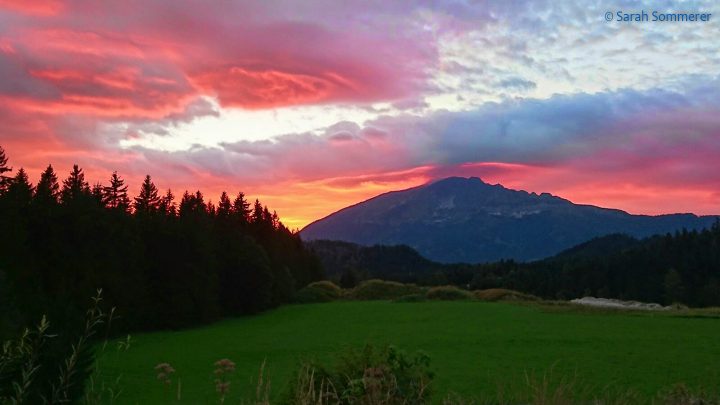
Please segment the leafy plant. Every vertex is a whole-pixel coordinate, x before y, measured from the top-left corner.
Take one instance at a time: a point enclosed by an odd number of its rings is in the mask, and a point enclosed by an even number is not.
[[[86,314],[85,326],[70,347],[69,354],[59,356],[50,348],[51,339],[58,337],[49,333],[50,324],[44,316],[33,330],[26,329],[19,338],[4,342],[0,356],[0,403],[17,404],[49,404],[74,403],[83,398],[86,382],[91,373],[94,360],[92,340],[100,326],[111,320],[113,311],[106,313],[101,309],[102,290],[97,290],[91,309]],[[55,378],[51,378],[53,366],[58,368]]]
[[[373,279],[362,282],[349,293],[349,298],[360,300],[388,300],[395,299],[407,295],[424,293],[423,289],[413,284],[404,284],[396,282]]]
[[[293,301],[297,303],[314,303],[334,301],[342,297],[342,289],[330,281],[318,281],[310,284],[297,292],[293,298]]]
[[[457,287],[453,286],[441,286],[437,287],[434,287],[429,290],[427,294],[427,299],[440,300],[468,300],[472,298],[472,295],[468,292]]]
[[[349,350],[341,355],[338,362],[331,366],[308,362],[302,364],[291,386],[285,402],[292,404],[423,404],[430,398],[430,383],[434,375],[430,370],[430,359],[425,353],[419,352],[411,356],[391,346],[377,348],[371,345],[366,345],[361,349]]]

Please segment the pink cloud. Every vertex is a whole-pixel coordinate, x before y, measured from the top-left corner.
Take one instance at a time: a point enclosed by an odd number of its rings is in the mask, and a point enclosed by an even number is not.
[[[403,98],[417,93],[424,84],[428,67],[432,66],[437,56],[432,41],[421,43],[424,35],[410,24],[404,24],[396,35],[389,36],[370,29],[357,28],[319,18],[314,5],[282,21],[283,5],[246,4],[223,2],[209,6],[203,2],[185,2],[181,5],[155,1],[139,3],[130,2],[96,5],[71,2],[44,4],[57,14],[51,16],[20,13],[27,9],[14,1],[4,10],[3,50],[13,50],[13,63],[21,68],[11,80],[33,83],[55,92],[53,100],[35,97],[33,107],[57,111],[71,110],[94,115],[153,116],[155,110],[165,113],[203,95],[217,96],[223,106],[254,109],[342,101],[370,102]]]
[[[439,111],[425,116],[406,115],[379,118],[361,125],[342,122],[320,134],[300,133],[257,142],[245,141],[175,152],[119,148],[120,140],[136,137],[148,127],[156,134],[199,116],[220,114],[206,97],[215,97],[224,108],[262,109],[311,104],[388,102],[406,110],[428,107],[421,99],[428,90],[428,74],[438,65],[437,39],[418,22],[407,3],[385,2],[371,13],[344,2],[199,2],[128,1],[120,2],[0,2],[0,143],[7,151],[15,167],[25,166],[35,177],[50,162],[63,177],[78,162],[92,181],[104,181],[113,170],[119,170],[135,190],[146,173],[150,173],[161,188],[202,189],[210,196],[241,190],[263,197],[296,226],[383,191],[413,186],[448,175],[482,176],[484,180],[530,191],[549,191],[573,200],[648,213],[683,211],[719,213],[720,102],[717,78],[691,77],[682,92],[654,90],[556,96],[546,100],[510,100],[460,112]],[[437,10],[442,30],[475,26],[494,17],[459,6]]]

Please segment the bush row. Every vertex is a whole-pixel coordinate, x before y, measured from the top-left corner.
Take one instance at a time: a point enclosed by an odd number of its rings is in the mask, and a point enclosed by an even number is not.
[[[494,289],[469,291],[453,286],[439,286],[430,288],[384,280],[372,279],[363,282],[351,289],[343,289],[329,281],[314,282],[297,292],[293,300],[297,303],[316,303],[336,301],[340,299],[355,300],[394,300],[398,302],[416,302],[428,300],[466,300],[495,301],[531,301],[538,300],[537,297],[512,290],[502,289]]]

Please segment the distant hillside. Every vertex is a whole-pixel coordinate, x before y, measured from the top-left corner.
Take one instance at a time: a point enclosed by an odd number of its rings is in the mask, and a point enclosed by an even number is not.
[[[570,299],[589,295],[669,304],[678,302],[693,306],[720,306],[720,222],[702,231],[683,231],[639,240],[625,235],[615,234],[597,238],[573,247],[546,259],[525,263],[508,260],[482,264],[441,264],[423,258],[408,246],[378,246],[366,247],[345,242],[329,241],[310,242],[309,246],[320,258],[329,278],[339,280],[343,274],[350,272],[357,276],[357,280],[371,278],[418,283],[424,285],[439,285],[452,284],[471,289],[508,288],[547,298]]]
[[[639,245],[642,241],[624,234],[612,234],[600,237],[597,237],[566,250],[565,250],[547,260],[583,259],[604,256],[621,252]]]
[[[399,245],[393,246],[375,245],[370,247],[347,242],[318,240],[305,243],[306,247],[318,256],[328,278],[337,280],[344,274],[351,272],[359,279],[380,278],[399,281],[415,281],[430,274],[445,270],[443,265],[429,260],[421,256],[418,252],[407,246]]]
[[[577,204],[546,193],[538,194],[508,189],[500,185],[490,185],[477,178],[452,177],[422,186],[401,191],[390,192],[346,208],[310,224],[300,232],[304,240],[338,240],[367,245],[408,245],[428,259],[445,263],[459,262],[476,263],[508,259],[527,261],[548,257],[596,237],[617,233],[622,233],[637,238],[670,232],[685,228],[691,230],[709,227],[717,217],[677,214],[656,216],[632,215],[624,211]]]

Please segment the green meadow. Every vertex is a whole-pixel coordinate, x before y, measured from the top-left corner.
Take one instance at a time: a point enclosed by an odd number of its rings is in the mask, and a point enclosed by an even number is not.
[[[119,376],[122,390],[118,403],[141,404],[170,403],[175,394],[175,383],[170,393],[156,378],[155,364],[168,361],[176,370],[174,381],[180,380],[182,403],[217,403],[213,382],[213,362],[227,357],[237,363],[227,403],[253,400],[260,366],[265,363],[264,379],[270,381],[271,399],[279,397],[302,359],[331,361],[340,350],[365,344],[392,345],[411,353],[419,349],[429,354],[434,373],[433,396],[438,401],[453,392],[468,398],[491,397],[503,392],[527,388],[527,380],[544,378],[556,382],[563,381],[586,390],[589,394],[614,391],[630,391],[647,398],[677,383],[683,383],[692,388],[714,389],[720,385],[720,319],[682,316],[675,314],[556,309],[547,306],[479,302],[475,301],[399,303],[384,301],[343,301],[323,304],[289,305],[255,316],[227,320],[197,329],[134,335],[128,351],[117,351],[114,343],[108,344],[101,357],[99,380],[109,384]]]

